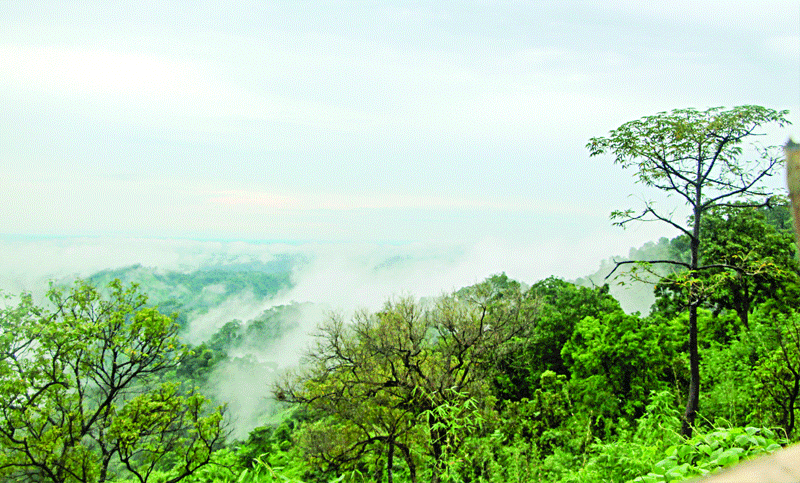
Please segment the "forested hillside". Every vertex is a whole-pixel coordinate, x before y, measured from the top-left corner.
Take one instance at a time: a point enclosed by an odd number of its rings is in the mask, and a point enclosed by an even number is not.
[[[625,311],[630,313],[637,312],[647,315],[656,299],[653,292],[653,285],[662,277],[674,272],[674,267],[668,266],[654,265],[650,267],[655,273],[651,276],[632,277],[625,270],[612,274],[617,262],[624,261],[646,261],[670,259],[678,260],[686,249],[677,245],[686,243],[677,239],[670,239],[663,237],[656,242],[649,242],[638,248],[632,247],[626,256],[616,256],[608,258],[602,261],[597,271],[584,277],[579,278],[573,281],[576,285],[587,287],[594,287],[609,284],[611,293],[618,300]]]
[[[775,194],[763,202],[723,202],[725,194],[697,204],[704,181],[674,182],[692,175],[686,170],[659,172],[667,164],[637,166],[644,182],[659,188],[697,189],[693,214],[679,235],[631,251],[630,259],[610,261],[584,286],[555,277],[534,281],[512,280],[504,272],[433,298],[393,296],[379,310],[323,311],[313,303],[269,303],[292,284],[292,260],[279,258],[272,264],[215,266],[191,272],[164,272],[139,266],[99,273],[86,280],[54,285],[41,305],[26,293],[0,311],[0,476],[7,481],[100,482],[329,482],[334,481],[373,482],[668,482],[703,474],[799,440],[797,420],[800,391],[800,271],[787,200]],[[645,118],[663,141],[662,122],[678,128],[678,160],[696,141],[703,145],[712,136],[682,122],[698,114],[691,110]],[[624,310],[611,287],[620,281],[648,288],[653,300],[646,311]],[[728,158],[717,187],[722,193],[743,181],[739,195],[755,188],[747,172]],[[260,301],[251,317],[229,318],[218,307],[243,294]],[[665,218],[650,204],[642,212],[615,211],[618,223]],[[606,149],[631,132],[622,127],[609,138],[591,140],[592,150]],[[776,115],[747,106],[734,112],[736,123],[753,115]],[[615,149],[642,152],[637,140],[624,139]],[[726,127],[724,114],[712,109],[711,128]]]
[[[192,271],[162,271],[154,267],[145,267],[138,265],[99,272],[88,277],[87,281],[100,286],[105,285],[116,278],[125,283],[136,283],[146,290],[151,303],[159,306],[163,313],[178,312],[178,322],[182,329],[189,330],[188,321],[206,313],[211,309],[234,297],[250,297],[256,300],[265,300],[290,287],[292,264],[297,261],[287,256],[280,256],[268,263],[261,262],[208,264]]]
[[[176,388],[177,408],[191,399],[193,386],[212,397],[196,416],[213,417],[215,405],[227,404],[225,438],[210,439],[209,464],[196,464],[183,481],[271,481],[274,475],[294,481],[432,481],[668,481],[681,475],[700,474],[796,439],[797,383],[800,379],[800,318],[794,306],[800,287],[785,204],[772,207],[717,213],[707,218],[706,239],[731,248],[735,233],[737,254],[759,260],[764,269],[749,275],[708,280],[713,288],[700,311],[700,345],[704,386],[695,436],[687,440],[680,436],[680,413],[688,377],[685,335],[686,317],[678,298],[680,287],[666,277],[654,288],[654,309],[647,315],[625,313],[606,285],[583,287],[553,277],[524,285],[501,274],[434,300],[392,299],[379,312],[329,315],[299,370],[287,371],[278,342],[297,329],[310,304],[275,306],[250,320],[229,320],[203,342],[183,347],[173,341],[175,357],[136,384]],[[91,287],[119,276],[142,284],[140,292],[155,294],[171,310],[185,303],[197,317],[224,298],[220,289],[211,299],[205,287],[223,285],[256,289],[257,281],[276,280],[272,294],[288,280],[288,272],[211,270],[179,275],[133,267],[94,275],[89,286],[79,284],[53,299],[58,307],[79,302],[84,309],[121,298],[119,281],[85,300]],[[151,451],[131,451],[122,462],[110,460],[105,479],[130,482],[126,461],[151,467],[150,482],[178,476],[188,467],[176,465],[177,445]],[[0,433],[6,453],[2,466],[12,474],[26,474],[21,465],[38,457],[13,444],[31,423],[24,415],[5,420]],[[67,312],[35,309],[27,303],[3,312],[3,324],[37,321],[42,330],[59,330]],[[145,438],[159,426],[133,416],[125,395],[106,428],[126,427]],[[63,435],[52,435],[48,448],[64,460],[45,463],[66,466],[77,455]],[[679,260],[686,242],[679,237],[639,249],[652,254],[653,246]],[[81,462],[102,461],[103,448],[116,446],[83,436],[89,456]],[[33,335],[27,332],[3,341],[6,353]],[[146,330],[138,339],[150,344],[169,339]],[[51,401],[42,394],[27,404],[64,404],[62,395]],[[48,352],[68,368],[73,352]],[[750,295],[747,313],[736,311],[743,292]],[[53,375],[43,367],[31,366],[39,381]],[[23,369],[5,360],[3,375]],[[189,319],[173,319],[176,336]],[[99,481],[95,475],[74,477],[75,481]],[[10,378],[4,376],[6,396],[13,392]],[[4,414],[20,409],[9,399]],[[36,431],[55,431],[42,421]],[[251,429],[229,434],[243,424]],[[234,286],[233,274],[244,275]]]

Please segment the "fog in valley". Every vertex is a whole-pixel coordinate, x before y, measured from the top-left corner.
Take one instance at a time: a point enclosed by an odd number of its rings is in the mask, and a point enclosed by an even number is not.
[[[272,413],[271,383],[279,374],[298,366],[318,325],[333,313],[348,317],[358,309],[379,310],[388,299],[399,296],[434,297],[478,282],[491,275],[503,272],[527,285],[547,277],[565,273],[572,279],[591,274],[600,268],[600,255],[587,251],[578,243],[526,245],[487,240],[467,247],[453,244],[261,243],[161,239],[0,237],[0,286],[11,304],[20,292],[30,292],[41,304],[50,281],[67,285],[75,279],[104,274],[102,280],[120,273],[142,284],[152,298],[191,297],[202,311],[189,307],[184,315],[188,323],[181,335],[186,342],[194,346],[210,340],[227,322],[241,321],[244,338],[228,348],[228,359],[217,365],[204,390],[216,400],[227,402],[235,437],[244,437],[250,429],[264,423],[264,415]],[[184,286],[170,287],[152,277],[173,272],[189,274],[215,267],[235,271],[279,270],[283,260],[289,260],[291,285],[268,297],[260,297],[249,290],[233,292],[223,283],[209,284],[191,295]],[[264,339],[247,334],[248,323],[271,311],[278,315],[267,322],[276,325],[276,338]],[[641,293],[614,286],[614,291],[630,309],[641,310],[650,303],[639,299]],[[600,272],[584,284],[605,282]],[[601,269],[607,270],[610,264],[606,259]],[[275,311],[284,306],[294,310]]]

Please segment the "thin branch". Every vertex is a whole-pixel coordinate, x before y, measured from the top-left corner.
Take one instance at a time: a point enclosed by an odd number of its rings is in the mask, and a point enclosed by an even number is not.
[[[628,216],[628,218],[614,224],[621,226],[632,221],[643,221],[641,222],[660,221],[669,224],[691,238],[693,238],[692,232],[668,218],[659,214],[647,203],[644,211],[640,215],[634,216]],[[649,214],[655,218],[653,219],[648,219],[644,218]]]
[[[628,260],[624,261],[619,261],[615,262],[615,267],[604,279],[610,278],[620,266],[628,264],[640,264],[644,263],[651,264],[659,263],[666,264],[676,265],[685,267],[687,269],[691,269],[691,267],[688,263],[671,260],[653,260],[647,261]]]
[[[608,279],[621,265],[630,264],[665,264],[681,266],[689,270],[693,269],[689,263],[672,260],[627,260],[625,261],[616,261],[614,269],[603,279]],[[747,273],[743,267],[727,264],[712,264],[708,265],[704,265],[696,268],[695,270],[699,271],[715,269],[727,269],[736,271],[738,273]]]

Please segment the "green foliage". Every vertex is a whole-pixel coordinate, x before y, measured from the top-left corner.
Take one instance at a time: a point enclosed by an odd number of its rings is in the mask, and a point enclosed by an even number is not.
[[[654,464],[650,472],[646,475],[635,478],[632,482],[651,483],[679,481],[693,476],[704,475],[724,467],[732,465],[746,458],[772,452],[780,448],[787,441],[769,428],[745,427],[735,427],[733,428],[719,428],[703,434],[698,434],[687,440],[666,449],[664,458]]]
[[[164,315],[190,305],[197,314],[228,296],[252,289],[246,268],[177,276],[162,274],[149,278],[169,307],[152,308],[141,294],[116,282],[104,293],[79,282],[72,290],[53,290],[51,307],[36,307],[28,296],[2,310],[0,340],[0,444],[0,477],[9,481],[140,481],[171,481],[236,483],[286,482],[527,482],[672,481],[705,473],[784,444],[773,427],[794,438],[800,370],[800,320],[792,308],[798,291],[796,260],[784,232],[787,218],[773,209],[716,209],[704,214],[702,262],[720,267],[675,274],[660,288],[660,306],[648,317],[624,313],[606,286],[582,287],[551,277],[528,288],[502,274],[427,303],[404,299],[390,301],[377,313],[358,312],[350,321],[334,315],[317,335],[318,345],[295,374],[275,388],[283,415],[252,417],[260,425],[243,440],[222,447],[222,414],[188,386],[203,386],[228,353],[259,349],[298,325],[307,308],[300,304],[273,307],[251,321],[231,320],[203,343],[187,349],[177,340],[177,317]],[[691,318],[685,302],[700,294],[704,304],[696,313],[703,388],[700,418],[692,440],[680,437],[682,389],[690,378],[685,337]],[[685,235],[631,251],[631,258],[662,258],[688,264],[691,258],[691,238]],[[151,367],[118,389],[104,389],[101,376],[134,365],[155,354]],[[25,457],[38,459],[62,472],[36,475],[21,466]],[[243,370],[268,372],[275,367],[244,358],[233,360]],[[25,435],[31,452],[26,456],[12,446]],[[122,395],[104,407],[104,394]],[[749,296],[749,309],[735,304]],[[138,267],[130,273],[156,273]],[[663,276],[656,266],[641,266]]]
[[[309,356],[309,373],[285,382],[276,392],[276,397],[305,403],[325,418],[303,426],[299,441],[313,460],[341,470],[358,469],[350,461],[361,459],[385,460],[387,475],[392,472],[395,451],[402,457],[410,474],[415,474],[421,457],[425,457],[434,480],[448,475],[448,467],[483,412],[491,409],[492,403],[486,378],[505,342],[525,334],[537,313],[536,300],[522,296],[519,285],[499,277],[436,300],[433,304],[426,306],[407,299],[387,303],[383,310],[375,314],[361,312],[348,324],[335,316],[322,328],[318,345]],[[380,474],[380,467],[370,469]]]
[[[680,418],[675,397],[670,391],[651,392],[644,415],[637,421],[635,431],[623,430],[617,438],[596,439],[587,449],[583,465],[563,476],[562,481],[590,482],[599,481],[619,482],[629,480],[648,471],[652,465],[663,457],[663,453],[668,446],[683,441],[678,433],[680,426]]]
[[[298,328],[305,311],[314,305],[310,303],[292,303],[285,305],[273,306],[267,309],[258,316],[248,321],[232,320],[226,323],[215,332],[206,343],[211,350],[217,353],[225,354],[237,349],[246,350],[259,350],[269,343],[279,340],[282,336],[291,331]]]
[[[211,349],[205,342],[197,346],[188,348],[181,359],[176,371],[176,375],[180,380],[191,381],[196,385],[200,387],[206,384],[216,365],[228,358],[224,352]]]
[[[463,456],[452,464],[455,470],[447,473],[453,481],[506,482],[522,482],[554,479],[552,473],[543,468],[545,459],[554,455],[571,455],[586,444],[586,432],[581,430],[586,421],[583,417],[574,418],[574,410],[567,387],[566,377],[546,370],[541,377],[541,387],[537,388],[532,398],[505,402],[499,414],[485,423],[483,432],[476,433],[465,441],[462,452]]]
[[[274,433],[275,428],[267,426],[255,428],[251,431],[245,444],[242,445],[236,453],[242,465],[248,467],[253,467],[255,460],[263,456],[266,456],[274,452]]]
[[[86,282],[78,281],[69,292],[53,287],[48,294],[52,308],[35,307],[29,295],[22,295],[18,306],[0,310],[0,471],[6,481],[102,482],[117,474],[131,473],[141,481],[150,481],[156,471],[170,467],[169,481],[178,481],[208,463],[211,454],[224,440],[221,408],[209,412],[205,397],[163,379],[176,365],[182,354],[173,319],[146,305],[146,296],[138,292],[135,285],[125,289],[119,281],[110,282],[107,296]]]
[[[758,389],[761,384],[756,370],[764,353],[752,332],[743,331],[740,335],[726,343],[722,342],[712,342],[702,351],[703,363],[701,374],[706,386],[701,402],[703,414],[715,424],[732,424],[736,426],[743,426],[755,423],[762,425],[778,424],[777,420],[769,416],[763,403],[764,395],[763,391]]]
[[[675,367],[678,358],[679,338],[678,328],[673,324],[660,323],[658,318],[642,319],[634,315],[627,315],[620,310],[612,313],[604,314],[599,318],[588,316],[579,322],[571,339],[563,347],[562,354],[572,374],[573,384],[580,391],[585,403],[594,409],[595,414],[602,414],[606,417],[626,417],[631,422],[642,414],[647,395],[652,391],[674,384]]]
[[[781,225],[782,216],[788,216],[788,209],[784,204],[765,208],[718,207],[705,214],[701,224],[701,263],[710,268],[693,274],[691,278],[698,279],[703,285],[703,304],[718,314],[729,309],[738,315],[741,325],[747,328],[749,316],[755,309],[757,305],[767,301],[793,300],[797,299],[798,268],[792,234],[771,224]],[[673,314],[681,310],[680,301],[686,298],[685,284],[680,284],[681,276],[674,276],[661,282],[656,289],[659,296],[658,309]],[[689,256],[688,237],[684,235],[672,240],[677,250],[681,250],[683,259]]]
[[[291,268],[294,261],[288,257],[281,257],[268,263],[254,262],[246,264],[222,264],[188,272],[170,271],[161,271],[137,265],[118,269],[101,271],[91,276],[87,281],[94,286],[103,286],[117,279],[142,286],[147,293],[151,302],[159,306],[164,314],[180,313],[177,323],[182,329],[188,327],[188,317],[206,313],[210,308],[218,305],[233,296],[252,296],[258,299],[263,299],[273,296],[281,290],[291,287]]]
[[[763,385],[754,384],[753,367],[762,367],[781,346],[776,332],[759,333],[764,315],[754,316],[754,330],[741,330],[736,315],[699,310],[698,324],[704,336],[699,343],[707,361],[704,417],[721,425],[730,420],[741,426],[726,430],[698,431],[712,451],[691,457],[682,448],[685,440],[680,436],[679,388],[688,376],[681,341],[688,313],[669,319],[660,314],[644,318],[623,313],[603,289],[583,289],[552,279],[517,298],[507,296],[518,288],[501,277],[491,283],[459,292],[459,303],[481,300],[481,312],[462,311],[452,298],[428,314],[409,302],[391,303],[380,314],[361,314],[349,325],[338,319],[324,329],[320,353],[310,359],[319,365],[318,377],[305,380],[303,393],[295,386],[285,386],[284,400],[304,397],[313,415],[294,435],[299,458],[315,470],[298,478],[376,481],[389,476],[395,481],[467,481],[478,482],[533,481],[587,482],[658,478],[662,481],[710,470],[774,447],[772,434],[760,429],[753,444],[743,445],[748,425],[781,421],[777,402],[758,403],[768,393]],[[528,383],[530,397],[516,398],[495,382],[499,398],[493,404],[486,382],[501,379],[509,354],[540,338],[541,318],[566,321],[579,314],[584,316],[573,324],[560,350],[565,374],[540,367],[537,380]],[[480,318],[464,318],[465,314],[493,313],[511,301],[536,307],[535,325],[491,345],[499,360],[459,366],[459,350],[446,357],[442,351],[458,347],[455,337],[465,340],[478,336],[465,325],[458,330],[442,331],[435,321],[461,314],[458,320],[478,322]],[[437,387],[448,388],[463,375],[462,367],[471,367],[472,382],[457,392],[437,392],[422,375],[448,383]],[[263,454],[268,462],[275,447],[274,437]],[[375,353],[376,359],[361,359]],[[269,462],[269,468],[284,468]]]
[[[751,336],[755,339],[760,357],[755,371],[756,387],[763,396],[758,407],[772,415],[773,420],[782,427],[789,436],[794,436],[800,393],[800,316],[792,309],[783,314],[772,311],[767,315],[755,326]]]
[[[608,287],[591,288],[581,287],[554,277],[550,277],[532,285],[525,294],[526,300],[535,301],[539,307],[536,322],[525,337],[513,338],[506,343],[506,349],[498,355],[496,362],[497,372],[496,383],[500,396],[505,399],[518,400],[531,397],[543,373],[549,370],[561,374],[569,374],[562,356],[562,347],[572,336],[576,324],[585,317],[592,315],[598,316],[620,310],[619,304],[608,292]]]
[[[758,176],[760,159],[750,163],[741,161],[743,141],[762,125],[774,123],[781,127],[789,124],[785,117],[789,111],[778,111],[758,106],[739,106],[727,110],[717,107],[701,111],[689,108],[663,112],[626,123],[614,130],[605,138],[592,138],[587,145],[591,156],[612,152],[616,163],[625,168],[632,167],[637,170],[637,177],[640,182],[660,189],[677,188],[677,180],[681,177],[693,178],[696,173],[692,170],[698,158],[709,162],[718,161],[715,172],[704,174],[704,182],[710,190],[700,203],[713,198],[715,194],[730,192],[732,187],[743,183],[750,186],[754,176]],[[620,213],[624,218],[631,214]]]
[[[486,409],[473,398],[465,394],[460,394],[454,391],[449,391],[449,395],[444,401],[435,405],[431,403],[430,408],[420,413],[419,420],[425,424],[428,435],[426,440],[434,444],[440,443],[439,456],[440,462],[435,470],[442,481],[459,481],[464,475],[475,467],[476,460],[475,456],[471,451],[465,450],[464,444],[467,438],[482,431],[484,427]],[[427,452],[434,454],[435,448],[429,447]],[[437,440],[437,435],[443,435],[442,440]]]
[[[575,410],[566,377],[546,370],[541,376],[540,381],[530,400],[526,398],[519,401],[507,401],[503,408],[498,426],[500,434],[504,435],[504,442],[511,445],[513,441],[528,441],[535,442],[538,453],[545,456],[553,453],[559,448],[568,448],[577,452],[592,438],[584,431],[574,429],[584,426],[586,421],[584,417],[575,418]]]

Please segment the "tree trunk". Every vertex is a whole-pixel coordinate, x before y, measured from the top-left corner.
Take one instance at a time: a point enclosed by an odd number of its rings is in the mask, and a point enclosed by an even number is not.
[[[689,344],[690,378],[687,403],[682,423],[681,434],[686,437],[691,437],[694,423],[699,405],[700,377],[699,364],[700,364],[698,346],[698,307],[700,303],[699,295],[694,287],[690,285],[689,294]],[[691,260],[690,268],[695,273],[699,266],[700,230],[700,225],[702,213],[702,200],[699,180],[701,179],[702,167],[698,163],[698,180],[693,209],[693,232],[690,241]]]
[[[440,429],[431,429],[431,456],[433,457],[431,483],[439,483],[441,480],[441,476],[443,468],[444,445],[446,436],[445,432]],[[433,421],[432,428],[436,427],[438,419]]]
[[[412,458],[410,450],[408,446],[399,444],[401,450],[409,470],[409,476],[412,483],[417,483],[416,466]]]
[[[737,282],[742,285],[739,290],[735,285],[731,288],[733,295],[733,306],[744,327],[749,330],[749,321],[750,301],[751,299],[747,282],[740,273],[737,273]]]
[[[393,476],[394,454],[395,447],[394,442],[390,440],[388,445],[387,454],[387,483],[393,483]]]
[[[795,408],[797,399],[800,392],[800,380],[798,379],[798,375],[794,372],[794,383],[792,391],[789,398],[788,407],[789,417],[788,424],[786,428],[787,438],[791,438],[793,431],[795,423]]]
[[[431,483],[440,483],[441,479],[441,457],[442,451],[441,444],[434,442],[432,446],[433,446],[433,456],[434,460],[431,468],[432,472],[431,479]]]
[[[689,309],[689,347],[690,369],[690,379],[687,403],[682,423],[681,434],[686,437],[691,437],[699,403],[700,378],[699,371],[699,359],[698,344],[697,309],[698,301],[691,301]]]

